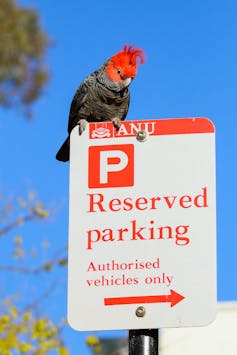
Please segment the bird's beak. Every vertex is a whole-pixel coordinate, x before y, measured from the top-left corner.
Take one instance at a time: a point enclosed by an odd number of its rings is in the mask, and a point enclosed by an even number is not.
[[[132,80],[132,78],[130,77],[128,77],[123,80],[123,85],[124,87],[128,87],[130,84]]]

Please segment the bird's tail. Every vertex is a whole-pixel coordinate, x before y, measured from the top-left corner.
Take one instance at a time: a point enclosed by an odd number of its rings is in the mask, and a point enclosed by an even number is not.
[[[56,155],[56,159],[60,161],[65,162],[69,161],[69,156],[70,144],[69,137],[67,137],[67,138],[62,145],[58,151]]]

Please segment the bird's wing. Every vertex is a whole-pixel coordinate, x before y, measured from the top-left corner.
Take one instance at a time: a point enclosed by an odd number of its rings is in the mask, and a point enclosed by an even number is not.
[[[88,93],[89,88],[93,85],[96,79],[96,72],[94,72],[87,77],[78,88],[76,92],[72,101],[69,114],[68,125],[68,131],[69,135],[70,133],[74,127],[78,124],[78,122],[80,119],[79,115],[79,111],[81,107],[85,101]]]

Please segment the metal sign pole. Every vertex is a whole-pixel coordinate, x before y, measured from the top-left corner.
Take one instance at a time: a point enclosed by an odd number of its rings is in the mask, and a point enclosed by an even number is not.
[[[158,355],[158,329],[138,329],[136,330],[129,330],[129,355]]]

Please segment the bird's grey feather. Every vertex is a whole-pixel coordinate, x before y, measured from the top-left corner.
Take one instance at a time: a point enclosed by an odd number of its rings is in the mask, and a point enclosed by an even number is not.
[[[121,83],[113,82],[107,77],[105,70],[107,61],[100,68],[88,76],[77,89],[71,104],[68,123],[68,135],[75,126],[79,124],[80,120],[85,120],[88,122],[104,122],[102,121],[124,120],[128,111],[130,100],[130,94],[128,88],[124,88]],[[56,158],[61,161],[65,161],[69,160],[69,136],[67,138],[57,153]]]

